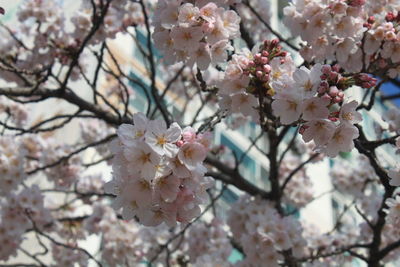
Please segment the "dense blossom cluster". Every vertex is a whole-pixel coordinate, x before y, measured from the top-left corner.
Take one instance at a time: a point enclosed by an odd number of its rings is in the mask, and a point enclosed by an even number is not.
[[[17,17],[20,24],[18,32],[5,34],[14,34],[13,38],[6,38],[2,40],[2,44],[0,50],[3,54],[13,58],[15,62],[15,67],[22,69],[29,69],[31,75],[43,74],[46,67],[53,63],[58,63],[62,66],[72,66],[73,61],[72,56],[82,52],[80,47],[85,44],[95,45],[103,41],[107,38],[115,38],[117,33],[125,30],[130,26],[138,25],[143,23],[143,15],[141,11],[140,4],[129,1],[112,1],[108,7],[105,14],[101,14],[103,3],[100,4],[101,1],[93,1],[93,4],[97,6],[98,13],[93,18],[91,2],[83,1],[78,11],[72,12],[72,14],[65,14],[55,1],[51,0],[35,0],[33,1],[24,1],[20,6],[17,13]],[[74,67],[70,74],[71,80],[76,80],[80,78],[80,69],[85,69],[88,67],[85,63],[85,56],[80,56],[78,62],[79,67]],[[17,82],[21,81],[17,75],[11,71],[1,70],[2,78],[9,81]],[[96,30],[94,22],[98,23],[99,18],[104,19],[104,26]],[[94,34],[90,39],[86,37],[91,35],[92,30]]]
[[[24,189],[17,194],[13,193],[9,195],[7,199],[1,199],[1,209],[0,232],[0,239],[3,245],[0,248],[0,260],[7,260],[9,256],[15,254],[22,240],[22,236],[26,230],[30,229],[34,226],[40,229],[47,228],[52,221],[52,217],[49,210],[44,207],[43,196],[38,186],[35,185]]]
[[[364,189],[368,184],[377,180],[377,178],[366,157],[360,156],[355,162],[356,164],[343,160],[338,161],[332,169],[330,173],[332,178],[332,182],[335,187],[338,191],[342,193],[360,197],[364,194]],[[351,173],[351,175],[348,174]]]
[[[82,169],[81,162],[81,158],[77,155],[69,158],[65,160],[66,164],[58,164],[52,168],[47,168],[43,171],[47,177],[48,181],[54,182],[55,188],[61,188],[65,189],[70,187],[78,178]],[[74,148],[68,145],[62,145],[58,143],[54,140],[49,139],[47,142],[47,146],[43,148],[43,152],[41,158],[42,166],[47,166],[55,163],[57,159],[61,159],[67,155],[73,152]]]
[[[323,232],[319,230],[318,226],[310,224],[304,223],[303,224],[304,229],[303,233],[303,237],[307,240],[306,255],[315,255],[319,253],[325,254],[330,256],[325,257],[317,258],[308,263],[309,262],[305,263],[305,266],[310,267],[337,266],[344,266],[351,263],[354,259],[351,255],[343,254],[335,255],[334,251],[343,247],[347,246],[358,239],[360,232],[356,225],[347,220],[345,225],[338,231],[334,233],[328,234]]]
[[[397,211],[399,207],[398,202],[398,196],[393,196],[395,197],[386,199],[386,204],[388,208],[384,210],[387,214],[387,218],[388,222],[384,225],[382,230],[380,248],[382,249],[389,245],[394,243],[400,239],[400,233],[399,229],[395,223],[398,219],[398,213]],[[366,216],[371,223],[376,223],[379,218],[378,212],[377,212],[382,204],[383,197],[377,192],[371,191],[364,195],[362,201],[362,209],[364,216]],[[371,233],[372,235],[372,230],[366,221],[360,223],[359,227],[361,231],[358,239],[362,242],[371,242],[372,240]],[[399,253],[400,249],[398,247],[383,258],[383,262],[387,263],[397,261],[400,257]]]
[[[240,198],[236,204],[236,208],[231,210],[228,220],[234,238],[242,247],[247,257],[238,266],[260,266],[267,262],[272,266],[279,266],[279,262],[283,261],[283,255],[280,253],[291,249],[294,257],[302,257],[304,254],[304,250],[307,243],[305,239],[301,236],[302,228],[301,224],[292,216],[282,217],[274,207],[272,203],[253,197],[245,196]]]
[[[400,1],[342,1],[330,0],[328,1],[295,1],[284,9],[286,24],[294,35],[299,35],[306,43],[301,52],[302,56],[309,62],[314,61],[321,62],[325,60],[336,60],[347,72],[359,72],[363,69],[369,68],[370,71],[378,71],[388,74],[392,79],[399,75],[398,64],[400,60],[399,56],[400,43],[397,13],[400,7]]]
[[[103,122],[98,120],[91,120],[85,119],[87,120],[82,120],[79,125],[80,127],[81,132],[81,136],[85,143],[91,143],[99,141],[104,139],[108,136],[114,133],[115,131],[109,127]],[[109,151],[108,147],[105,143],[104,145],[100,145],[95,147],[95,148],[99,155],[105,157],[109,156]]]
[[[200,214],[199,204],[205,203],[209,197],[205,191],[213,185],[213,179],[204,175],[206,170],[203,164],[210,141],[208,134],[197,134],[193,128],[188,127],[182,130],[177,123],[173,123],[168,129],[163,121],[157,120],[150,121],[142,113],[135,113],[133,120],[134,125],[122,124],[118,130],[118,140],[114,142],[112,150],[114,154],[113,167],[113,180],[106,185],[107,192],[117,195],[114,206],[117,210],[122,207],[124,219],[131,219],[136,216],[142,224],[154,226],[164,222],[171,226],[177,222],[187,223],[196,216]]]
[[[210,224],[202,223],[196,224],[191,227],[187,234],[187,254],[189,255],[190,261],[194,263],[194,266],[213,266],[213,264],[219,264],[220,267],[229,266],[225,259],[229,257],[232,251],[232,246],[229,239],[226,226],[221,219],[214,218]]]
[[[240,19],[236,12],[227,9],[227,3],[222,3],[225,1],[214,2],[198,0],[194,4],[189,1],[158,1],[158,5],[154,15],[153,23],[155,27],[153,37],[157,48],[161,50],[164,54],[164,58],[167,63],[173,63],[182,61],[190,65],[196,63],[198,68],[202,70],[207,69],[210,64],[215,64],[223,62],[227,59],[227,51],[233,49],[229,42],[229,40],[239,36],[239,25]]]
[[[26,150],[23,149],[22,144],[18,141],[13,141],[11,136],[6,137],[2,137],[0,140],[0,191],[1,195],[7,195],[11,192],[18,188],[26,178],[25,169],[24,171],[25,164],[25,160]]]
[[[66,247],[58,246],[54,244],[53,244],[51,250],[52,248],[52,252],[53,258],[55,262],[52,266],[53,267],[66,267],[70,266],[71,262],[75,263],[79,266],[87,266],[88,262],[88,257],[84,252]],[[72,243],[67,245],[73,248],[78,244],[74,244]]]
[[[301,133],[304,141],[309,142],[313,140],[317,149],[331,157],[337,156],[339,152],[349,152],[354,148],[353,139],[358,138],[358,130],[354,125],[362,120],[361,114],[356,111],[359,102],[345,99],[345,90],[354,85],[358,85],[368,89],[376,85],[376,80],[365,74],[360,74],[348,77],[344,76],[338,64],[333,66],[316,64],[310,70],[304,66],[297,68],[287,53],[281,50],[277,40],[264,42],[260,47],[260,51],[254,55],[247,51],[244,55],[234,55],[228,64],[220,88],[221,106],[234,113],[240,113],[246,116],[251,116],[256,122],[261,108],[259,103],[262,97],[272,96],[272,110],[275,116],[279,117],[281,124],[302,123]]]
[[[4,37],[0,41],[0,217],[0,264],[10,265],[22,253],[36,264],[50,266],[86,266],[94,264],[112,266],[145,266],[244,267],[300,265],[308,267],[348,266],[357,258],[375,266],[400,260],[400,194],[400,171],[397,159],[380,157],[383,150],[400,154],[400,112],[397,107],[385,111],[374,136],[362,123],[361,110],[367,115],[380,95],[379,87],[400,74],[400,0],[293,0],[284,10],[286,22],[293,34],[302,38],[300,54],[305,61],[299,66],[281,46],[280,41],[296,52],[296,38],[284,40],[280,33],[272,32],[278,39],[265,41],[270,32],[271,7],[268,0],[142,0],[138,1],[108,0],[83,1],[67,12],[54,0],[31,0],[22,2],[17,11],[15,25],[0,24]],[[309,166],[326,156],[343,158],[331,160],[331,180],[333,188],[315,197]],[[319,226],[306,223],[307,205],[320,199],[335,202],[332,213],[332,229],[319,230]],[[135,59],[127,59],[111,39],[120,38],[135,43]],[[147,116],[165,118],[151,120],[138,111],[143,97],[147,99]],[[364,94],[361,104],[353,99],[352,86],[358,86]],[[211,134],[203,132],[215,128],[221,144],[211,147]],[[233,143],[245,137],[242,131],[250,132],[249,139],[241,144]],[[55,111],[41,110],[40,104],[57,107]],[[85,244],[93,240],[99,243],[98,250]],[[232,130],[247,125],[236,132],[225,132],[227,124]],[[37,245],[25,249],[25,239]],[[70,136],[68,125],[79,131]],[[238,251],[242,259],[232,262]]]
[[[114,211],[108,207],[97,203],[93,208],[92,214],[85,222],[84,227],[90,234],[102,234],[103,239],[102,243],[104,247],[101,256],[108,264],[139,264],[143,256],[143,242],[139,235],[139,229],[135,223],[125,221],[118,219]]]
[[[27,122],[28,117],[28,112],[27,107],[23,105],[12,101],[2,96],[0,96],[0,113],[5,114],[10,117],[10,121],[14,123],[16,126],[20,126]]]

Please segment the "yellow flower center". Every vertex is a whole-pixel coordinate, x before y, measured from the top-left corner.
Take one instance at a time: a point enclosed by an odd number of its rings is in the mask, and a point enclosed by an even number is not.
[[[158,136],[157,139],[157,145],[165,145],[167,142],[167,138],[166,140],[165,136]]]

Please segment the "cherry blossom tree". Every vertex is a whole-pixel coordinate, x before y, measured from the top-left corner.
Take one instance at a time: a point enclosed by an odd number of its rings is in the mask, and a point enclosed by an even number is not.
[[[271,26],[272,7],[268,0],[84,0],[74,10],[53,0],[25,0],[19,6],[13,21],[1,23],[0,92],[0,266],[350,266],[356,262],[372,267],[396,265],[400,259],[400,109],[389,101],[400,97],[398,92],[387,96],[381,89],[389,84],[398,91],[400,87],[400,0],[293,0],[283,10],[283,24],[280,30]],[[330,230],[323,230],[305,220],[302,211],[321,197],[340,199]],[[241,153],[215,139],[216,128],[240,134],[240,127],[250,124],[256,128],[257,137],[239,136],[247,148]],[[329,160],[332,166],[323,170],[331,179],[332,189],[319,195],[315,193],[310,167]],[[266,166],[263,183],[257,182],[246,172],[248,155],[256,150],[258,161]],[[229,202],[226,197],[233,194],[239,199]],[[9,12],[0,7],[0,17]]]

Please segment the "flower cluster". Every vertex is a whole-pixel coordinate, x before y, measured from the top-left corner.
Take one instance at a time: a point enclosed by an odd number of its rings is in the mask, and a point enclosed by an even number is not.
[[[376,79],[362,73],[350,76],[343,76],[343,70],[337,65],[332,66],[316,64],[310,69],[304,66],[297,68],[287,53],[283,51],[277,40],[264,42],[259,48],[259,52],[254,55],[248,52],[243,55],[234,55],[228,64],[221,84],[219,93],[221,97],[220,106],[233,113],[239,113],[257,120],[262,98],[272,99],[271,107],[274,115],[279,117],[281,124],[302,123],[301,133],[305,142],[313,140],[318,150],[325,153],[331,157],[337,156],[339,152],[349,152],[354,148],[353,139],[358,138],[358,130],[354,125],[362,120],[361,114],[355,110],[358,105],[357,101],[345,101],[345,90],[354,85],[370,88],[376,85]]]
[[[265,26],[253,13],[247,6],[246,4],[238,4],[236,8],[245,29],[250,30],[251,28],[251,33],[253,40],[257,41],[261,41],[265,39],[265,38],[270,32]],[[253,7],[257,8],[258,15],[260,15],[264,22],[269,23],[272,17],[272,12],[273,8],[271,6],[271,1],[257,0],[249,0],[248,3]]]
[[[234,239],[241,245],[246,256],[242,263],[243,266],[261,266],[268,262],[268,266],[280,266],[279,263],[284,260],[282,252],[291,249],[294,257],[302,257],[306,246],[306,242],[301,235],[302,228],[299,222],[292,216],[282,217],[272,205],[274,204],[257,198],[256,199],[248,196],[244,196],[235,204],[235,208],[230,210],[228,221],[228,225],[230,226]]]
[[[223,259],[227,259],[230,255],[232,250],[232,246],[228,237],[227,232],[224,228],[227,225],[224,225],[223,221],[215,217],[210,224],[202,223],[197,223],[191,227],[187,234],[188,251],[187,252],[189,256],[191,262],[193,262],[195,266],[203,266],[199,264],[206,262],[215,263]],[[207,258],[204,258],[204,255],[207,255]]]
[[[196,134],[193,128],[188,127],[182,130],[178,124],[174,122],[168,129],[163,121],[159,120],[149,121],[142,113],[136,113],[133,119],[134,125],[124,124],[118,128],[118,139],[113,142],[112,150],[114,154],[113,167],[113,180],[105,185],[106,192],[117,195],[114,205],[116,209],[123,208],[122,214],[125,219],[131,219],[136,216],[142,225],[155,226],[164,222],[171,226],[177,222],[187,223],[201,212],[199,205],[206,202],[208,197],[206,190],[213,186],[213,178],[204,176],[206,170],[203,164],[210,141],[207,134]]]
[[[317,225],[309,224],[302,222],[304,229],[303,236],[307,241],[306,255],[310,256],[318,253],[328,255],[332,256],[322,257],[317,259],[304,266],[313,267],[336,266],[344,266],[351,263],[355,259],[350,255],[338,254],[334,252],[356,241],[360,233],[356,226],[348,221],[347,221],[345,225],[338,231],[328,234],[324,233],[319,229]]]
[[[12,101],[3,96],[0,96],[0,113],[4,114],[8,114],[9,118],[10,116],[10,121],[14,123],[17,127],[21,127],[27,121],[28,117],[28,110],[26,106],[27,105],[20,104]]]
[[[364,51],[368,57],[367,58],[373,70],[388,69],[388,77],[395,78],[399,75],[400,71],[399,65],[400,61],[400,29],[399,25],[400,19],[400,15],[396,15],[389,11],[385,16],[370,16],[365,25],[368,29],[365,39]]]
[[[61,145],[57,143],[54,139],[49,138],[47,141],[47,146],[43,149],[43,153],[41,158],[41,162],[42,166],[50,166],[56,162],[67,156],[63,163],[65,164],[57,164],[53,167],[44,169],[44,172],[47,178],[50,182],[54,182],[55,188],[61,189],[65,189],[70,187],[77,179],[79,177],[79,173],[82,171],[81,158],[79,155],[73,155],[72,157],[68,157],[73,151],[73,147],[69,145]]]
[[[53,258],[55,262],[56,263],[50,266],[55,267],[69,267],[72,262],[78,266],[87,266],[88,264],[88,256],[82,251],[75,249],[74,248],[78,245],[74,243],[67,243],[68,247],[61,246],[53,243],[52,246],[51,250]]]
[[[44,207],[43,196],[38,186],[35,185],[29,188],[26,188],[17,194],[11,193],[7,199],[1,199],[1,208],[0,231],[0,239],[3,245],[0,248],[0,260],[7,260],[8,257],[15,253],[22,240],[22,236],[28,228],[30,230],[33,226],[33,222],[35,222],[35,227],[42,230],[48,226],[52,221],[52,217],[49,210]]]
[[[257,98],[253,95],[247,92],[247,87],[249,86],[250,80],[249,76],[245,71],[253,56],[249,50],[243,49],[241,53],[237,53],[233,55],[231,60],[229,61],[225,70],[223,79],[220,81],[218,94],[220,97],[219,106],[233,114],[240,114],[251,117],[253,121],[259,121],[258,113],[255,108],[258,104]]]
[[[342,160],[338,161],[333,167],[330,172],[330,176],[332,177],[332,182],[335,187],[339,192],[351,195],[360,197],[364,194],[364,190],[367,184],[377,180],[375,173],[369,163],[369,160],[364,156],[360,155],[356,161],[355,160],[356,164],[352,164],[346,160]]]
[[[221,108],[225,109],[234,114],[240,114],[246,116],[251,117],[253,121],[259,121],[258,111],[254,108],[258,106],[257,97],[247,92],[247,87],[249,86],[250,80],[249,76],[245,71],[250,61],[254,57],[249,50],[245,49],[240,53],[234,54],[228,64],[224,73],[224,76],[219,85],[219,89],[218,94],[220,98],[219,104]]]
[[[135,26],[143,24],[144,20],[141,5],[136,2],[120,0],[116,0],[111,2],[106,14],[104,17],[104,27],[99,28],[91,40],[92,45],[99,43],[107,38],[114,39],[118,32],[122,32],[130,26]],[[75,27],[72,37],[76,40],[83,41],[92,29],[94,22],[92,18],[92,9],[93,7],[91,2],[83,1],[79,10],[70,18]],[[99,0],[94,1],[99,11],[103,5]]]
[[[64,66],[73,67],[69,75],[72,81],[79,79],[81,70],[86,72],[87,68],[85,62],[87,54],[80,47],[84,45],[95,45],[102,42],[108,38],[115,38],[117,33],[126,31],[128,27],[142,24],[144,20],[140,4],[131,1],[115,0],[106,5],[101,1],[83,1],[78,11],[67,14],[63,13],[63,8],[54,0],[36,0],[34,1],[22,1],[17,12],[18,28],[13,29],[4,35],[12,34],[14,38],[3,38],[0,52],[12,59],[16,69],[29,70],[28,74],[34,76],[44,74],[44,69],[54,63],[58,63]],[[21,78],[12,71],[2,70],[2,78],[11,81],[21,84]],[[76,63],[72,64],[74,58],[80,54]],[[69,73],[65,69],[61,69],[63,75]],[[103,22],[103,26],[94,25]]]
[[[160,0],[154,15],[153,23],[155,27],[155,31],[153,37],[157,49],[163,52],[166,63],[172,63],[182,61],[189,65],[197,64],[197,67],[201,70],[207,69],[209,65],[224,62],[227,58],[227,51],[232,49],[229,40],[239,35],[239,26],[240,18],[234,11],[228,10],[214,2],[210,2],[197,0],[194,4],[187,0],[170,1]]]
[[[81,132],[81,136],[85,143],[89,144],[92,143],[102,140],[108,136],[115,132],[116,131],[110,128],[107,124],[99,120],[95,120],[87,119],[85,120],[81,120],[79,125],[80,127]],[[95,147],[95,148],[97,152],[100,156],[107,157],[108,155],[108,148],[106,144],[102,145],[99,145]]]
[[[364,74],[352,77],[344,77],[339,73],[340,69],[337,65],[332,67],[328,65],[323,66],[316,64],[310,70],[305,67],[296,70],[293,74],[293,81],[285,83],[291,85],[273,96],[274,100],[272,106],[275,115],[279,116],[282,123],[287,124],[303,119],[303,124],[300,131],[305,142],[309,142],[313,140],[318,150],[325,153],[331,157],[337,156],[339,152],[349,152],[354,148],[353,139],[358,138],[358,129],[353,125],[362,121],[362,117],[360,113],[355,110],[358,106],[358,102],[354,100],[350,102],[346,101],[344,91],[352,85],[357,85],[366,86],[369,88],[375,84],[376,80]]]
[[[301,51],[302,56],[309,62],[314,61],[321,62],[325,60],[336,60],[347,72],[359,72],[365,67],[372,71],[381,70],[393,79],[400,74],[398,64],[400,60],[399,54],[400,48],[400,37],[398,25],[400,18],[397,14],[399,5],[393,1],[340,1],[330,0],[328,1],[295,1],[284,9],[285,19],[286,24],[294,35],[300,35],[303,40],[307,42]]]
[[[137,224],[133,222],[129,222],[118,219],[114,211],[110,207],[97,203],[93,208],[92,214],[85,222],[84,227],[90,234],[102,234],[102,242],[103,246],[102,257],[109,265],[121,264],[139,264],[143,256],[143,246],[142,241],[139,237],[139,229]]]
[[[398,228],[399,216],[399,196],[395,196],[391,198],[388,198],[385,202],[388,208],[383,210],[387,213],[387,220],[382,230],[381,237],[380,250],[398,241],[400,237],[400,229]],[[381,208],[383,197],[377,192],[372,191],[364,196],[363,206],[362,206],[364,215],[367,217],[370,222],[375,223],[379,219],[378,210]],[[373,235],[373,231],[367,222],[363,221],[359,226],[360,230],[361,228],[359,239],[363,242],[371,242]],[[400,249],[398,248],[393,250],[381,260],[386,263],[397,261],[400,257],[399,253]]]
[[[26,151],[20,142],[11,137],[4,136],[0,138],[0,194],[3,196],[7,195],[18,188],[26,178],[25,169],[24,171],[25,163],[25,159]]]
[[[302,39],[306,41],[307,45],[301,51],[302,56],[308,61],[314,61],[321,62],[326,59],[336,60],[348,71],[360,71],[362,67],[362,63],[361,59],[362,55],[361,51],[358,46],[362,39],[362,35],[365,30],[363,26],[364,21],[361,15],[363,3],[360,1],[336,1],[332,0],[326,1],[321,1],[296,1],[290,4],[290,6],[284,8],[285,22],[291,31],[295,36],[300,35]]]

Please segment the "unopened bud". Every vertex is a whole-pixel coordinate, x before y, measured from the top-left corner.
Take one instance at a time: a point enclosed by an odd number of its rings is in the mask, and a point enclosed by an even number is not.
[[[263,71],[266,73],[270,73],[271,69],[271,66],[267,64],[263,66]]]
[[[331,66],[329,65],[323,65],[321,69],[321,71],[322,73],[327,75],[328,74],[331,72]]]
[[[338,88],[335,86],[331,86],[329,89],[329,95],[332,97],[338,96],[337,95],[339,92]]]
[[[261,57],[260,63],[261,62],[263,64],[267,64],[269,61],[270,60],[266,57]]]

